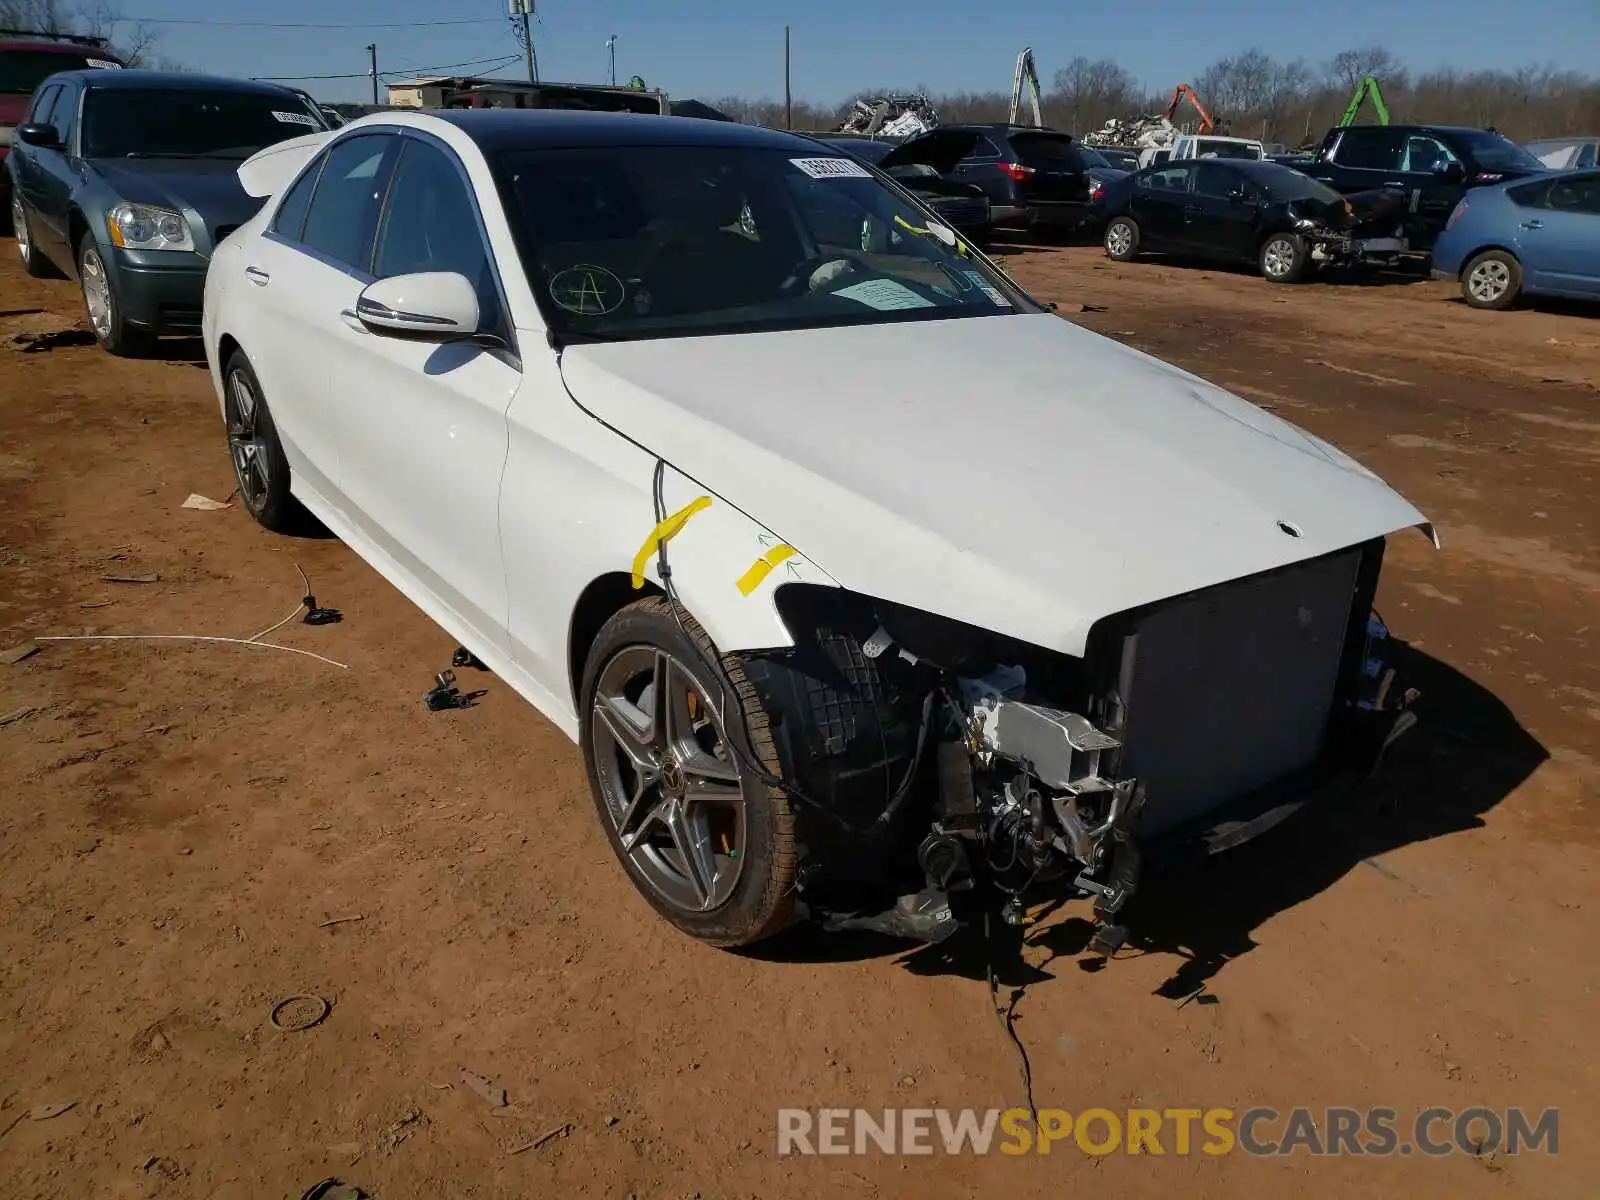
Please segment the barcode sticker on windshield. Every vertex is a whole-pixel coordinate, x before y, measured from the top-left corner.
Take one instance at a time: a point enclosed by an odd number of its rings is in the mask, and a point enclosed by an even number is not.
[[[871,178],[870,172],[863,166],[854,160],[846,158],[823,157],[790,159],[791,163],[813,179],[855,178]]]
[[[317,128],[317,122],[307,114],[272,110],[272,116],[281,123],[285,123],[303,125],[313,129]]]
[[[114,61],[92,58],[87,58],[85,61],[89,68],[100,69],[122,69],[122,64]]]

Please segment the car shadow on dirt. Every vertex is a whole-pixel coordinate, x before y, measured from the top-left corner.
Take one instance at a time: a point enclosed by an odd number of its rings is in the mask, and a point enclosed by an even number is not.
[[[1376,859],[1400,847],[1481,826],[1485,815],[1522,784],[1550,755],[1496,696],[1443,662],[1401,642],[1394,643],[1402,679],[1422,693],[1416,707],[1421,723],[1392,748],[1377,777],[1353,792],[1308,808],[1253,842],[1218,856],[1182,860],[1148,872],[1122,918],[1131,932],[1128,943],[1110,959],[1086,952],[1095,927],[1084,916],[1017,929],[991,918],[987,932],[977,923],[937,945],[915,947],[872,935],[828,935],[804,926],[764,947],[761,956],[787,961],[846,961],[899,954],[898,965],[923,976],[952,974],[1015,988],[1052,980],[1059,961],[1074,961],[1081,971],[1115,970],[1118,957],[1156,953],[1181,960],[1155,994],[1174,999],[1193,995],[1228,963],[1258,948],[1254,933],[1275,916],[1319,894],[1355,870],[1374,870],[1405,894],[1419,891],[1397,869]],[[1025,947],[1050,951],[1042,963],[1035,953]]]

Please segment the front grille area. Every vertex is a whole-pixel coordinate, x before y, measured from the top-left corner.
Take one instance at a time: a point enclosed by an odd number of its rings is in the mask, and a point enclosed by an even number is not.
[[[1205,590],[1153,608],[1135,618],[1122,656],[1120,689],[1127,715],[1122,773],[1140,778],[1147,796],[1138,831],[1147,837],[1162,833],[1315,763],[1322,751],[1334,703],[1363,553],[1361,547]]]

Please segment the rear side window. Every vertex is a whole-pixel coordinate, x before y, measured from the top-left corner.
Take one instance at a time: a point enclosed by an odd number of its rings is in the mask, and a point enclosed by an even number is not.
[[[1085,166],[1085,161],[1070,138],[1061,135],[1039,134],[1012,134],[1010,140],[1020,162],[1036,169],[1059,171],[1082,171]]]
[[[1394,170],[1400,169],[1404,148],[1404,136],[1400,131],[1385,129],[1348,129],[1340,139],[1332,159],[1340,166],[1355,169]]]
[[[323,156],[317,159],[293,184],[283,198],[273,219],[272,231],[297,242],[301,238],[313,191],[327,157]]]
[[[81,70],[91,65],[85,57],[51,50],[31,50],[13,47],[0,51],[0,94],[27,95],[33,92],[50,76],[59,72]],[[7,5],[0,8],[8,17],[16,10],[14,6]],[[6,24],[19,23],[13,19]]]
[[[363,135],[340,141],[329,152],[309,206],[301,239],[302,244],[335,262],[366,272],[370,260],[373,240],[387,176],[387,160],[395,138],[391,135]]]
[[[1544,207],[1551,210],[1578,213],[1589,215],[1600,215],[1600,175],[1581,178],[1566,178],[1553,181],[1545,197]]]
[[[1171,165],[1158,170],[1151,170],[1140,178],[1140,186],[1153,191],[1187,192],[1190,169],[1187,165]]]

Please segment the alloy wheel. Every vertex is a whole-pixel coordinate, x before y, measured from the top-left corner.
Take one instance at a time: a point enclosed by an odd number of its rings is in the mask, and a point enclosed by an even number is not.
[[[229,448],[242,498],[252,512],[258,512],[268,496],[270,481],[270,454],[263,432],[259,406],[253,385],[243,372],[235,370],[229,377],[226,406],[226,417]]]
[[[589,716],[599,788],[621,852],[630,860],[637,874],[663,901],[688,912],[711,912],[727,902],[740,878],[747,851],[746,811],[740,768],[707,691],[687,665],[657,646],[635,645],[620,649],[600,671]]]
[[[1122,256],[1128,253],[1132,242],[1132,233],[1126,224],[1119,223],[1112,226],[1106,235],[1107,248],[1113,256]]]
[[[1280,238],[1268,243],[1264,257],[1264,268],[1267,275],[1273,278],[1280,278],[1287,275],[1293,268],[1296,256],[1295,249],[1292,243]]]
[[[1506,264],[1496,259],[1490,259],[1481,263],[1471,271],[1467,283],[1468,289],[1474,299],[1485,304],[1492,304],[1499,300],[1510,286],[1511,274]]]
[[[102,260],[96,250],[90,249],[84,253],[81,265],[81,284],[92,326],[97,335],[103,340],[110,339],[113,322],[113,302],[110,286]]]

